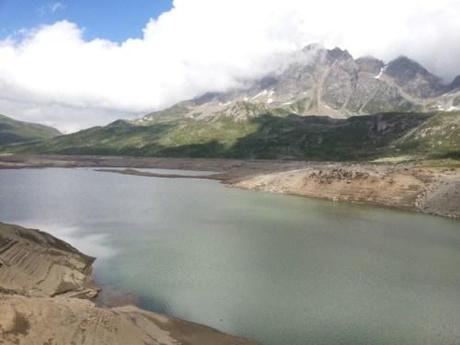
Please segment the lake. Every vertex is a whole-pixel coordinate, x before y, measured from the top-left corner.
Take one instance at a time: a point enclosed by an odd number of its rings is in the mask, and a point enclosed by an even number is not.
[[[95,264],[95,276],[99,284],[137,295],[142,307],[204,324],[232,334],[248,337],[267,345],[377,345],[417,345],[460,344],[460,222],[431,216],[377,208],[233,189],[211,180],[155,178],[96,172],[91,169],[49,169],[0,170],[0,221],[42,229],[69,242],[84,252],[98,258]]]

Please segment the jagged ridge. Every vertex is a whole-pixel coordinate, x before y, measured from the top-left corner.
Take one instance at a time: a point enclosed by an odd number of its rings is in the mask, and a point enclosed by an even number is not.
[[[455,98],[460,97],[460,76],[450,84],[446,84],[438,77],[432,74],[416,62],[406,57],[400,57],[387,64],[373,57],[362,57],[355,60],[348,51],[337,48],[328,50],[317,45],[309,45],[299,54],[292,58],[293,62],[281,71],[252,82],[246,87],[223,93],[208,93],[198,98],[180,103],[164,111],[152,113],[134,123],[139,124],[147,124],[159,117],[169,116],[183,116],[196,119],[227,117],[240,120],[260,115],[268,111],[301,115],[325,115],[337,117],[384,112],[426,112],[444,110],[455,110],[459,105]]]

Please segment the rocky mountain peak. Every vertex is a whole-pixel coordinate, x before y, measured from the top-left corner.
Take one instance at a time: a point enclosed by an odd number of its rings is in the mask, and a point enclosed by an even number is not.
[[[405,56],[401,56],[393,60],[389,63],[386,70],[386,74],[399,79],[404,80],[408,80],[417,77],[417,75],[432,76],[425,68],[415,61]]]
[[[352,59],[352,57],[350,53],[346,50],[343,50],[337,47],[334,48],[330,50],[327,50],[327,56],[329,60],[334,61],[339,60],[343,60]]]
[[[310,52],[322,50],[325,50],[324,46],[318,43],[312,43],[310,44],[309,44],[302,49],[303,52]]]
[[[445,86],[440,78],[432,74],[417,62],[404,56],[401,56],[389,63],[385,70],[385,74],[393,79],[397,85],[401,86],[405,92],[413,96],[425,98],[426,97],[431,97],[436,96],[445,91]]]
[[[383,61],[371,56],[365,56],[355,60],[356,63],[359,67],[360,71],[370,73],[376,75],[378,75],[382,69],[385,65]]]
[[[306,46],[302,49],[302,53],[306,54],[309,58],[307,60],[309,64],[322,63],[327,63],[331,64],[340,61],[345,61],[353,59],[352,55],[346,50],[336,47],[332,49],[328,49],[321,45],[322,44],[310,44]]]

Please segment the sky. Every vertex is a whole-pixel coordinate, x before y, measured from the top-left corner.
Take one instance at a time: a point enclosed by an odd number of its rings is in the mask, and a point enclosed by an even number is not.
[[[105,0],[62,0],[58,1],[26,0],[0,0],[0,113],[19,119],[52,125],[67,133],[95,125],[103,125],[120,118],[134,118],[210,91],[224,91],[241,85],[242,81],[260,77],[281,67],[290,54],[311,43],[319,43],[328,48],[339,46],[355,56],[373,55],[387,62],[401,55],[410,56],[449,83],[460,71],[460,0],[321,0]]]
[[[161,13],[171,9],[172,5],[172,0],[83,0],[44,1],[40,0],[0,0],[0,40],[24,29],[28,29],[44,25],[51,25],[58,21],[66,20],[77,24],[84,29],[84,38],[88,40],[98,38],[103,38],[118,42],[131,38],[141,36],[145,24],[152,18],[158,17]]]

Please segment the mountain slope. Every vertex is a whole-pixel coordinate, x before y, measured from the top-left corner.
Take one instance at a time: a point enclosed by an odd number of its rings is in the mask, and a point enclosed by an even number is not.
[[[57,136],[61,134],[57,129],[50,127],[38,124],[19,121],[10,118],[0,114],[0,145],[8,144],[12,144],[31,141],[47,139]]]
[[[180,117],[157,118],[155,122],[147,125],[139,125],[124,121],[117,121],[108,126],[94,128],[70,135],[62,136],[40,143],[32,145],[15,146],[12,151],[23,152],[72,154],[128,155],[139,156],[251,158],[281,159],[344,160],[366,160],[405,154],[413,154],[422,157],[433,157],[456,156],[460,154],[460,113],[417,114],[411,113],[392,113],[351,117],[347,119],[337,119],[321,116],[278,115],[269,112],[255,117],[236,121],[225,117],[199,120]],[[438,136],[449,137],[449,140],[439,144]],[[428,130],[437,126],[440,130]]]
[[[401,150],[414,153],[423,154],[429,154],[443,158],[451,158],[460,159],[460,112],[453,112],[430,118],[422,124],[399,139],[394,144]]]

